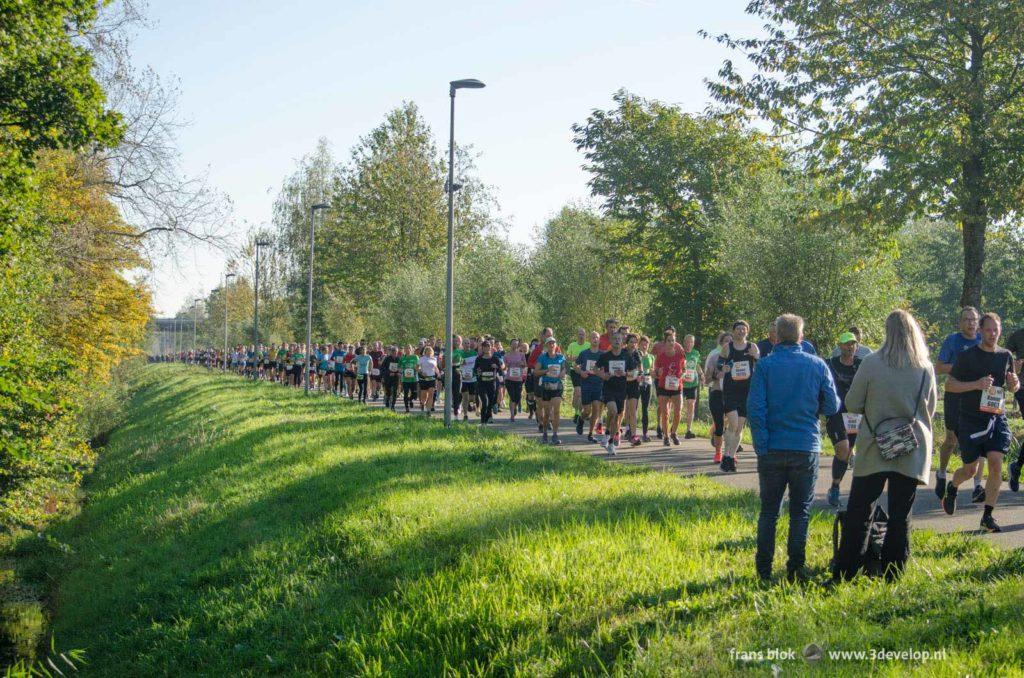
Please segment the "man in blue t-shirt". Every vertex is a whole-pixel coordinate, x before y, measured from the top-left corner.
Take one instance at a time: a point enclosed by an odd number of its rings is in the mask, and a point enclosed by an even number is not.
[[[961,310],[959,321],[960,331],[947,336],[943,342],[935,366],[936,375],[949,375],[952,370],[959,355],[980,343],[981,339],[979,328],[980,314],[973,306],[967,306]],[[958,443],[956,432],[958,427],[960,395],[943,390],[945,438],[940,449],[940,463],[936,475],[935,493],[942,499],[946,486],[946,472],[952,453],[956,450]],[[975,477],[975,490],[972,499],[976,500],[980,492],[982,502],[984,498],[984,491],[981,485],[982,464],[979,464],[978,473]]]
[[[589,347],[579,352],[573,368],[579,379],[581,391],[581,415],[577,421],[576,430],[578,435],[582,435],[583,431],[584,421],[589,420],[589,433],[587,438],[589,442],[596,443],[594,436],[595,430],[600,424],[603,403],[602,399],[603,381],[596,371],[596,364],[602,353],[597,348],[600,342],[600,333],[592,331],[589,338]]]

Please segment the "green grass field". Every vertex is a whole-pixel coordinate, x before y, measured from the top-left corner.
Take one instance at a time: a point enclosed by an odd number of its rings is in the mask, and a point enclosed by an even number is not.
[[[914,558],[903,581],[893,584],[867,579],[838,587],[755,584],[753,560],[757,499],[707,480],[626,468],[471,427],[447,434],[439,422],[366,409],[346,402],[171,365],[146,368],[126,425],[115,432],[87,486],[88,498],[79,515],[56,526],[45,539],[26,537],[16,548],[21,577],[52,585],[56,647],[85,650],[87,675],[242,675],[265,674],[384,675],[771,675],[773,663],[787,675],[1021,675],[1024,661],[1022,557],[967,538],[914,532]],[[825,658],[809,665],[799,653],[810,642],[831,650],[946,651],[945,660],[875,661]],[[830,554],[831,519],[823,514],[813,517],[809,561],[823,583]],[[730,648],[743,652],[795,648],[797,659],[742,661]],[[779,547],[776,569],[784,568],[784,547]]]

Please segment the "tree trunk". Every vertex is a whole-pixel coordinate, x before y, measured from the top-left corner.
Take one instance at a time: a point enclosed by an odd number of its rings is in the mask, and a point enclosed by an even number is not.
[[[961,306],[974,306],[980,310],[984,276],[985,238],[989,219],[988,206],[988,184],[986,175],[987,141],[987,123],[985,109],[983,73],[985,56],[983,35],[975,31],[971,31],[971,59],[969,67],[971,79],[971,99],[968,111],[968,143],[969,153],[962,166],[961,215],[964,262],[964,273]]]

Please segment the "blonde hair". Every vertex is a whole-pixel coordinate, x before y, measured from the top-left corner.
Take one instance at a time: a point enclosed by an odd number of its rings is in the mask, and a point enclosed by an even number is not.
[[[929,354],[922,330],[914,317],[907,311],[899,309],[892,312],[887,318],[885,324],[885,339],[879,351],[889,366],[895,369],[903,369],[909,367],[923,368],[930,365]]]

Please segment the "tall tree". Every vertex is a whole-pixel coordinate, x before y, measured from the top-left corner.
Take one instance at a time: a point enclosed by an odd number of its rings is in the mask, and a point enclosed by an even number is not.
[[[773,151],[755,134],[735,124],[705,116],[687,115],[675,107],[620,91],[614,95],[615,108],[593,111],[585,123],[573,125],[574,141],[587,160],[585,167],[592,175],[589,184],[594,195],[603,198],[606,213],[627,222],[614,239],[615,258],[625,263],[635,279],[650,280],[653,293],[648,325],[655,326],[672,321],[700,336],[719,322],[720,297],[725,283],[717,266],[722,244],[715,230],[722,199],[731,185],[740,182],[763,165],[775,163]]]
[[[1024,5],[1016,0],[964,0],[959,2],[907,0],[752,0],[746,10],[766,22],[766,36],[738,40],[724,34],[716,39],[745,54],[758,72],[745,79],[730,60],[722,66],[719,81],[709,84],[713,97],[737,109],[752,109],[780,130],[803,140],[814,168],[839,177],[855,199],[846,206],[857,210],[870,222],[898,228],[914,215],[939,215],[962,225],[964,267],[960,303],[980,305],[982,295],[986,229],[1005,219],[1016,219],[1024,188]]]

